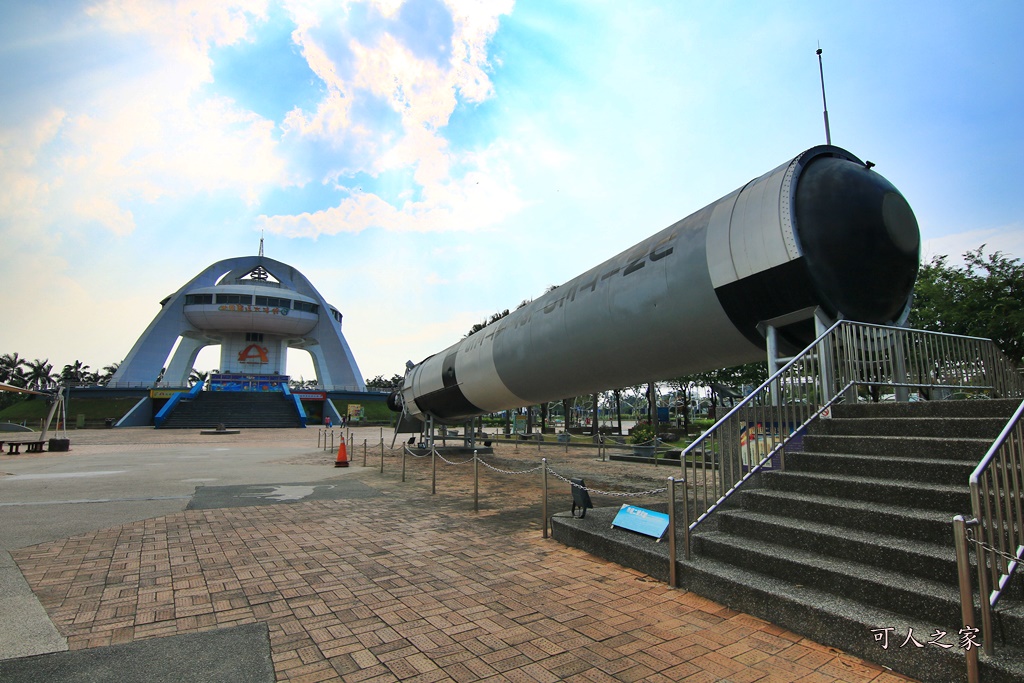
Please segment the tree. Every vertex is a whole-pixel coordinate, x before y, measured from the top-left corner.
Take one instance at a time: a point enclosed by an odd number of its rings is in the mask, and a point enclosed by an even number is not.
[[[89,372],[89,366],[79,360],[75,360],[73,364],[68,364],[64,366],[60,374],[60,379],[63,383],[68,384],[73,383],[77,384],[90,383],[93,374]]]
[[[389,391],[394,390],[401,386],[404,380],[404,376],[396,373],[389,379],[384,379],[382,375],[378,375],[371,379],[366,379],[365,384],[368,389],[376,389]]]
[[[118,369],[120,364],[119,362],[118,362],[102,367],[102,374],[98,375],[97,382],[98,384],[105,385],[110,381]]]
[[[910,325],[915,328],[954,334],[981,337],[992,339],[1015,365],[1020,366],[1024,357],[1024,263],[998,251],[985,255],[984,244],[964,254],[965,266],[951,266],[946,255],[935,256],[930,263],[921,266],[915,286],[913,303],[909,320]]]
[[[27,370],[25,376],[27,386],[34,389],[41,390],[49,387],[55,383],[57,378],[53,374],[53,366],[49,363],[48,359],[36,360],[27,362]]]
[[[0,358],[0,382],[2,382],[21,387],[25,386],[26,382],[25,375],[25,370],[28,366],[28,362],[17,353],[5,354]]]
[[[205,384],[209,378],[211,373],[200,371],[193,369],[188,379],[189,386],[194,386],[197,384]]]
[[[509,315],[509,310],[505,309],[504,311],[497,313],[491,315],[488,319],[481,323],[476,323],[465,336],[468,337],[483,329],[487,326]]]

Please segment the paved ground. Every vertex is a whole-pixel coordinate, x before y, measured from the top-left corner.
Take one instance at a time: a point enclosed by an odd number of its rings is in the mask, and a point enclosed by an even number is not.
[[[455,455],[432,476],[430,459],[407,459],[407,482],[401,482],[402,458],[388,452],[382,473],[378,430],[357,430],[349,444],[350,468],[334,468],[335,453],[317,447],[317,430],[248,430],[237,436],[202,437],[196,433],[133,429],[71,432],[72,452],[0,458],[0,541],[17,564],[0,562],[0,576],[16,574],[26,588],[7,597],[44,607],[53,631],[37,653],[67,648],[69,652],[23,659],[24,643],[1,648],[0,680],[42,680],[57,656],[64,667],[91,667],[84,655],[112,653],[105,662],[155,657],[130,646],[180,642],[167,636],[253,632],[222,630],[254,626],[268,629],[267,650],[277,681],[899,681],[907,679],[772,625],[546,539],[541,534],[539,458],[566,476],[586,476],[590,487],[613,491],[641,491],[658,486],[670,472],[642,466],[598,462],[593,450],[500,445],[479,474],[479,511],[473,511],[473,468]],[[554,486],[549,513],[569,508],[569,492]],[[259,660],[261,647],[250,640],[236,653]],[[238,668],[235,680],[260,680]],[[596,506],[622,500],[596,496]],[[368,467],[362,467],[365,438]]]

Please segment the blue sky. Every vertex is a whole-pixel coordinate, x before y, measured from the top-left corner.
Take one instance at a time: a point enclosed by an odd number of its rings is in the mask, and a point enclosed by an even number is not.
[[[96,368],[122,359],[157,311],[161,300],[215,260],[256,252],[262,230],[267,255],[294,265],[345,315],[345,333],[365,377],[389,376],[458,340],[474,323],[571,278],[824,140],[816,47],[822,46],[833,142],[870,161],[906,195],[921,224],[925,256],[956,255],[982,244],[1024,257],[1024,147],[1021,130],[1024,5],[1018,2],[620,2],[411,0],[240,2],[117,0],[34,3],[0,0],[0,231],[8,305],[0,336],[0,352],[48,359],[58,367],[79,359]],[[301,352],[289,359],[290,374],[311,377],[311,366]],[[216,367],[217,352],[203,352],[200,368]]]

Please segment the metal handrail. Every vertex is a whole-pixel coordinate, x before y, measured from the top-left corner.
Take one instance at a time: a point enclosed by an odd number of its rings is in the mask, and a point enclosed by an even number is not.
[[[857,401],[862,387],[878,396],[883,387],[892,387],[895,400],[909,400],[912,390],[930,399],[986,393],[996,397],[1024,396],[1024,380],[1001,351],[988,339],[861,323],[839,320],[732,409],[683,451],[680,464],[682,479],[694,495],[685,497],[691,522],[684,531],[684,558],[689,559],[691,532],[718,509],[757,472],[768,468],[784,470],[786,450],[799,451],[806,427],[839,401]]]
[[[1024,560],[1024,480],[1024,404],[1022,402],[969,478],[973,519],[968,534],[975,548],[977,560],[977,574],[980,597],[981,634],[985,652],[990,655],[994,652],[992,613],[1015,571]]]

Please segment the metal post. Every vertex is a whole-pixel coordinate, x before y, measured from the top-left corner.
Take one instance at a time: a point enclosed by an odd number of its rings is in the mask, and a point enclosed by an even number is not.
[[[819,372],[821,384],[821,392],[816,405],[824,405],[832,399],[835,371],[833,364],[832,339],[824,339],[818,350]],[[819,306],[814,311],[815,337],[821,337],[829,328],[827,317]]]
[[[973,593],[970,575],[970,565],[967,535],[968,523],[962,515],[958,515],[953,518],[954,535],[962,616],[962,624],[965,629],[976,626],[976,619],[973,603]],[[968,683],[979,683],[978,653],[976,646],[965,651],[968,677]],[[981,600],[988,599],[983,595]]]
[[[684,560],[689,562],[690,556],[690,540],[689,505],[686,482],[686,476],[685,469],[683,469],[679,480],[683,486],[683,513],[682,517],[684,540]]]
[[[403,446],[402,451],[402,470],[401,481],[404,482],[406,481],[406,463],[407,453],[406,448],[407,447]]]
[[[823,113],[826,137],[826,144],[831,146],[830,130],[824,84],[822,60],[822,50],[819,46],[816,51],[819,62],[819,67],[823,104]]]
[[[542,538],[547,539],[548,537],[548,517],[547,513],[548,501],[548,490],[547,473],[546,458],[541,458],[542,466],[542,525],[543,533]]]
[[[364,468],[366,466],[367,456],[367,447],[368,449],[367,439],[364,439],[364,451],[363,464]]]
[[[768,375],[773,376],[780,369],[777,331],[774,325],[768,325],[766,331],[765,337],[766,341],[768,370]],[[773,383],[770,388],[771,402],[772,405],[778,405],[780,400],[777,384]]]
[[[429,441],[428,441],[431,453],[432,474],[431,479],[431,493],[432,495],[436,494],[436,457],[435,440],[433,420],[431,416],[428,421],[429,429]]]
[[[381,474],[383,474],[384,468],[384,453],[383,440],[381,443],[381,449],[380,468],[379,470]]]
[[[669,542],[668,549],[669,565],[668,582],[670,587],[677,588],[676,561],[677,561],[676,550],[676,534],[675,511],[675,480],[671,475],[668,479],[668,487],[669,499],[668,504],[669,526]]]
[[[473,460],[474,470],[474,511],[479,512],[479,499],[478,495],[479,487],[479,461],[477,456],[477,452],[474,448],[473,454],[474,458]]]

